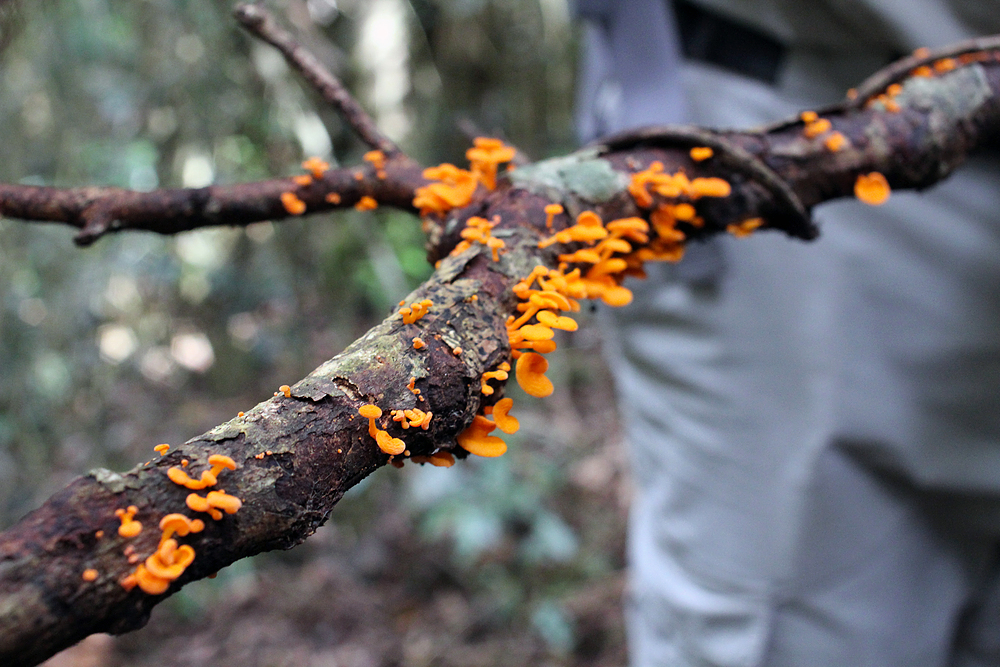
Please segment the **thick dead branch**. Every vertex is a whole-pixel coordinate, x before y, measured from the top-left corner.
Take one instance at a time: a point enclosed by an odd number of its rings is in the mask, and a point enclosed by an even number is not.
[[[328,170],[321,176],[303,185],[290,178],[232,185],[182,189],[165,189],[143,192],[108,187],[60,188],[0,183],[0,214],[26,220],[64,223],[80,229],[75,241],[81,245],[89,245],[108,232],[135,230],[169,234],[210,226],[242,226],[265,220],[279,220],[293,216],[281,197],[289,192],[306,205],[305,213],[315,213],[354,206],[366,195],[381,204],[412,211],[413,190],[426,182],[421,175],[421,167],[402,154],[387,159],[382,172],[370,164],[349,169]]]
[[[732,187],[731,195],[700,198],[693,204],[704,225],[681,225],[688,240],[719,232],[750,217],[800,237],[815,235],[807,213],[820,202],[852,194],[858,175],[881,171],[895,188],[923,188],[945,177],[975,146],[999,127],[1000,67],[994,50],[1000,42],[988,41],[986,51],[963,51],[957,61],[947,57],[907,63],[903,78],[893,69],[885,90],[870,86],[865,99],[754,132],[712,132],[690,128],[655,128],[613,137],[574,154],[514,169],[490,193],[481,187],[469,205],[429,223],[431,257],[443,259],[433,277],[406,301],[432,300],[430,313],[410,325],[394,314],[289,390],[150,463],[121,474],[98,470],[77,480],[0,536],[0,660],[7,665],[33,664],[94,631],[124,632],[142,625],[161,596],[125,589],[120,582],[133,568],[124,551],[129,547],[144,558],[157,548],[156,522],[167,513],[184,511],[187,491],[169,480],[165,470],[188,458],[193,475],[206,468],[209,455],[223,453],[236,461],[237,469],[223,472],[219,485],[243,500],[243,508],[184,540],[195,549],[195,560],[167,593],[239,559],[268,549],[287,548],[302,541],[323,522],[344,491],[387,461],[357,410],[369,402],[384,410],[419,407],[434,412],[429,429],[404,431],[385,414],[377,426],[404,440],[411,455],[443,450],[465,455],[454,439],[483,407],[482,374],[511,358],[505,319],[517,311],[512,286],[538,263],[552,268],[571,247],[538,248],[538,240],[566,227],[583,210],[595,211],[603,220],[650,215],[667,197],[639,203],[629,188],[633,175],[661,161],[664,171],[724,178]],[[93,205],[113,206],[116,197],[143,204],[118,204],[110,219],[127,218],[131,227],[167,232],[194,227],[190,220],[219,224],[219,209],[236,221],[281,217],[280,193],[291,188],[288,180],[211,190],[212,213],[189,211],[191,191],[138,194],[95,190],[0,189],[4,213],[85,225],[84,212]],[[358,182],[349,169],[326,174],[315,193],[296,190],[309,207],[328,192],[342,192],[345,206],[365,191],[383,202],[410,210],[415,188],[424,182],[417,166],[399,157],[384,180],[366,172]],[[498,218],[491,234],[505,243],[496,261],[482,244],[450,256],[469,217]],[[146,529],[136,538],[120,538],[114,511],[134,504]],[[569,215],[557,215],[547,230],[545,206],[558,201]],[[691,147],[712,147],[715,154],[696,162]],[[168,222],[181,211],[189,222]],[[417,335],[428,345],[420,350],[412,342]],[[83,571],[95,570],[95,580],[84,580]]]
[[[292,35],[280,27],[274,18],[264,7],[254,4],[240,4],[234,11],[235,16],[248,31],[278,49],[292,68],[300,72],[325,100],[336,108],[355,132],[367,145],[390,156],[401,153],[400,148],[380,131],[372,119],[338,79],[318,61],[314,55],[298,44]]]

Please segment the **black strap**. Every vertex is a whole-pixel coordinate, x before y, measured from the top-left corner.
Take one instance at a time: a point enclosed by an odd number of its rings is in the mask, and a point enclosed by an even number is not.
[[[786,53],[786,48],[780,41],[765,33],[704,8],[686,0],[674,0],[673,5],[681,40],[682,53],[685,57],[715,65],[739,74],[771,84],[777,81]]]

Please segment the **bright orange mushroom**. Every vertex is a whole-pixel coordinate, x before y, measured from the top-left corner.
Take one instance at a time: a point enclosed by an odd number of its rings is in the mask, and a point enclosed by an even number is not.
[[[220,509],[228,514],[233,514],[239,510],[242,506],[242,502],[237,498],[222,491],[212,491],[207,494],[207,501],[209,505],[217,509]]]
[[[872,205],[881,205],[887,201],[891,193],[891,189],[884,175],[878,172],[871,172],[867,174],[861,174],[858,176],[854,186],[854,192],[858,199],[867,204]]]
[[[138,510],[137,506],[131,505],[125,510],[119,509],[115,510],[115,515],[120,519],[121,524],[118,530],[119,535],[124,538],[130,538],[135,537],[141,533],[143,524],[133,519]]]
[[[375,440],[379,447],[384,453],[392,455],[402,454],[406,448],[404,442],[400,439],[391,437],[386,431],[380,430],[376,432]]]
[[[497,457],[506,452],[507,447],[503,440],[497,437],[488,434],[498,426],[482,415],[476,415],[469,427],[457,436],[458,445],[475,455],[486,457]]]
[[[360,416],[369,419],[369,433],[374,439],[378,430],[374,420],[382,416],[382,411],[379,407],[371,404],[360,406],[359,411]]]
[[[518,431],[519,427],[519,421],[514,417],[508,414],[514,401],[510,398],[503,398],[494,405],[492,414],[494,421],[499,429],[505,433],[512,434]]]
[[[525,392],[532,396],[539,397],[549,396],[553,392],[554,387],[550,380],[544,375],[548,368],[548,362],[539,354],[532,352],[528,352],[521,355],[517,363],[515,375],[518,383]]]
[[[302,215],[306,210],[307,206],[294,192],[285,192],[280,195],[280,199],[286,211],[292,215]]]
[[[695,147],[690,150],[690,156],[694,161],[699,162],[706,160],[712,157],[714,153],[710,147]]]
[[[147,570],[143,564],[140,564],[134,573],[135,581],[144,592],[151,595],[158,595],[164,593],[169,587],[170,581],[152,574]],[[124,587],[128,579],[121,583]]]

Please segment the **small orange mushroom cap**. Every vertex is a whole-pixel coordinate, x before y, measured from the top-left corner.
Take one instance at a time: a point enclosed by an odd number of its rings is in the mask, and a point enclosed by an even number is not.
[[[168,539],[174,533],[181,536],[185,536],[190,533],[197,533],[204,529],[204,523],[199,519],[192,520],[182,514],[176,513],[171,513],[163,517],[158,525],[164,534],[164,539]]]
[[[712,157],[715,152],[709,147],[695,147],[690,150],[690,156],[694,161],[699,162],[706,160]]]
[[[429,455],[426,461],[437,467],[450,467],[454,465],[455,459],[453,455],[449,452],[442,451]]]
[[[499,429],[505,433],[512,434],[519,430],[519,421],[514,417],[508,414],[513,404],[513,399],[509,398],[504,398],[496,403],[493,410],[493,415],[494,421]]]
[[[148,574],[169,582],[179,577],[195,558],[195,550],[189,545],[181,545],[171,552],[170,563],[165,563],[158,552],[148,557],[144,563],[144,568]]]
[[[457,440],[460,446],[475,455],[486,457],[498,457],[506,452],[507,446],[502,439],[488,434],[496,428],[496,424],[481,415],[476,415],[468,428],[457,436]]]
[[[141,533],[143,524],[133,519],[138,510],[137,506],[131,505],[125,510],[119,509],[115,510],[115,515],[120,519],[121,524],[117,531],[121,537],[128,538],[135,537]]]
[[[209,505],[215,508],[223,510],[228,514],[233,514],[239,510],[242,506],[242,502],[238,498],[221,491],[212,491],[207,494],[206,499]]]
[[[867,204],[872,205],[881,205],[887,201],[891,193],[891,189],[884,175],[878,172],[871,172],[867,174],[861,174],[858,176],[854,186],[854,192],[858,199]]]
[[[302,215],[307,210],[307,206],[294,192],[285,192],[280,195],[280,199],[285,210],[292,215]]]
[[[220,468],[219,472],[221,472],[221,468],[227,468],[231,470],[236,470],[236,462],[230,457],[225,455],[215,454],[208,457],[208,461],[209,465]]]
[[[550,395],[554,389],[552,382],[544,375],[548,368],[548,361],[539,354],[532,352],[526,352],[518,359],[516,369],[516,379],[523,390],[530,395],[537,397],[545,397]]]
[[[387,454],[394,455],[402,454],[406,448],[404,443],[401,439],[391,437],[386,431],[378,430],[375,437],[378,445],[383,452]]]
[[[372,418],[378,418],[382,416],[382,411],[379,407],[372,404],[367,404],[359,407],[359,413],[362,417],[371,419]]]
[[[164,593],[169,587],[171,581],[154,575],[147,570],[143,564],[140,564],[133,575],[138,586],[146,593],[152,595],[158,595]]]

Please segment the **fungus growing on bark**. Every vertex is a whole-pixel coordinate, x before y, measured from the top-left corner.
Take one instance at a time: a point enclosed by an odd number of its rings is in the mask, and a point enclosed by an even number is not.
[[[455,461],[453,454],[445,451],[440,451],[426,457],[428,463],[437,467],[450,467],[454,465]]]
[[[738,238],[746,237],[752,234],[753,232],[764,224],[764,220],[758,217],[754,217],[743,221],[737,224],[731,224],[727,225],[727,232]]]
[[[466,226],[460,233],[463,240],[449,253],[453,255],[466,251],[475,242],[485,245],[491,250],[494,261],[499,261],[498,251],[505,247],[505,242],[491,235],[491,230],[499,221],[498,215],[492,222],[478,216],[471,216],[466,222]]]
[[[957,65],[954,59],[948,58],[942,58],[933,63],[934,70],[939,73],[944,73],[956,69]]]
[[[333,192],[328,194],[324,197],[326,202],[335,205],[341,203],[341,194]]]
[[[172,513],[163,517],[159,523],[159,527],[162,532],[161,541],[169,538],[176,534],[183,537],[191,533],[200,533],[204,528],[205,524],[199,519],[190,519],[184,515],[179,513]]]
[[[386,155],[380,150],[373,150],[363,154],[363,160],[364,160],[372,164],[376,171],[376,176],[381,179],[385,179],[386,173],[384,169],[386,161]]]
[[[696,178],[690,181],[690,188],[693,196],[698,197],[713,197],[717,198],[728,197],[731,193],[731,186],[726,180],[716,177],[708,177],[706,178]]]
[[[410,307],[402,308],[397,312],[402,316],[404,324],[413,324],[425,315],[434,304],[430,299],[425,299],[421,301],[412,303]]]
[[[405,430],[411,427],[420,427],[427,431],[431,419],[433,415],[429,412],[414,408],[415,409],[395,410],[391,411],[391,416],[394,421],[400,423],[401,427]]]
[[[552,203],[545,206],[544,211],[546,215],[546,228],[550,230],[552,229],[552,224],[555,216],[564,212],[564,209],[562,205],[557,203]]]
[[[398,455],[403,453],[406,448],[404,443],[401,439],[391,437],[386,431],[378,430],[375,437],[376,442],[381,450],[385,453],[391,455]]]
[[[416,190],[413,202],[414,207],[420,210],[422,217],[431,213],[444,214],[454,208],[463,207],[470,202],[475,192],[478,182],[477,178],[472,172],[458,168],[451,164],[445,163],[435,167],[426,168],[423,172],[424,178],[435,181]]]
[[[469,427],[457,436],[458,444],[467,451],[478,456],[489,457],[497,457],[506,452],[507,447],[503,440],[495,436],[488,435],[498,426],[493,422],[481,415],[476,415]]]
[[[322,178],[323,174],[330,168],[330,164],[316,157],[311,157],[302,163],[302,168],[310,172],[313,178],[318,179]]]
[[[309,185],[314,181],[310,175],[297,175],[292,177],[293,181],[298,185],[304,187]]]
[[[419,337],[414,337],[412,340],[413,349],[418,350],[422,349],[426,347],[426,343]]]
[[[708,147],[695,147],[690,150],[690,157],[696,162],[700,162],[711,158],[714,154],[713,148]]]
[[[288,399],[291,395],[291,389],[289,385],[281,385],[278,390]]]
[[[495,371],[488,371],[484,373],[481,379],[481,393],[488,396],[494,393],[494,388],[488,384],[488,380],[493,379],[501,381],[507,380],[509,376],[510,366],[509,362],[502,362]]]
[[[497,169],[500,163],[508,162],[514,158],[516,152],[512,147],[506,146],[500,139],[478,137],[473,140],[473,147],[466,151],[466,156],[470,163],[472,171],[488,190],[495,190]]]
[[[520,356],[517,362],[515,375],[519,385],[527,394],[537,397],[545,397],[550,395],[554,388],[552,383],[544,374],[548,368],[548,361],[539,354],[532,352],[526,352]]]
[[[133,518],[139,509],[134,505],[130,505],[126,510],[118,509],[115,510],[115,516],[119,518],[121,523],[118,529],[119,535],[124,538],[130,538],[135,537],[141,533],[142,529],[142,524]]]
[[[512,434],[516,432],[519,428],[519,421],[514,417],[508,414],[514,401],[510,398],[504,398],[497,402],[493,407],[492,415],[494,421],[499,429],[505,433]]]
[[[84,581],[91,582],[95,581],[98,577],[98,571],[95,569],[89,568],[85,569],[81,576]]]
[[[825,148],[831,152],[837,152],[845,148],[848,142],[845,136],[839,132],[832,132],[824,141]]]
[[[359,408],[359,415],[369,420],[369,434],[374,438],[378,430],[374,420],[382,416],[382,411],[379,407],[371,404],[366,404]]]
[[[170,444],[159,444],[154,447],[154,450],[162,456],[166,454],[170,447]]]
[[[306,210],[307,206],[294,192],[285,192],[280,195],[280,199],[286,211],[292,215],[302,215]]]
[[[858,199],[867,204],[872,205],[881,205],[887,201],[891,193],[891,189],[884,175],[878,172],[871,172],[867,174],[861,174],[857,177],[854,188],[854,192]]]
[[[815,138],[822,134],[831,130],[832,126],[831,122],[827,119],[823,118],[819,118],[806,124],[802,132],[806,138]]]
[[[359,201],[355,204],[354,208],[359,211],[369,211],[378,208],[378,204],[376,200],[370,196],[361,196]]]
[[[174,483],[192,490],[200,490],[216,484],[218,475],[225,469],[236,470],[236,464],[231,457],[216,454],[209,456],[208,462],[211,467],[210,471],[202,471],[200,479],[196,480],[191,478],[184,470],[175,466],[167,469],[167,476]]]
[[[195,551],[190,545],[182,545],[178,546],[176,540],[168,539],[163,542],[157,552],[147,558],[143,565],[146,572],[153,577],[169,582],[179,577],[194,559]],[[143,582],[140,580],[140,588]]]
[[[359,407],[359,414],[363,417],[369,420],[369,435],[374,438],[382,451],[391,455],[397,455],[402,453],[405,449],[405,443],[401,440],[397,438],[392,438],[386,431],[379,429],[374,420],[382,416],[382,410],[377,406],[370,404]]]

